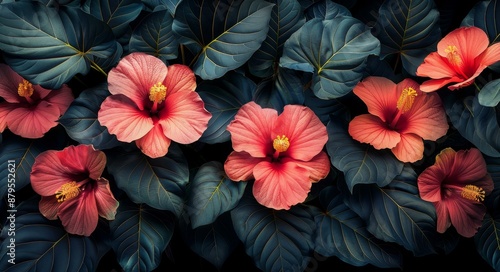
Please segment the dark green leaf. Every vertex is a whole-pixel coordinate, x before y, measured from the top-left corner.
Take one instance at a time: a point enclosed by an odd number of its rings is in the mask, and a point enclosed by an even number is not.
[[[82,8],[86,12],[91,15],[104,22],[111,27],[115,37],[120,37],[127,31],[130,22],[134,21],[140,13],[143,7],[142,1],[138,0],[86,0]]]
[[[315,18],[319,18],[325,20],[333,19],[340,16],[351,16],[351,12],[344,6],[340,4],[334,2],[330,0],[325,0],[317,3],[308,8],[306,12],[306,17],[308,21]]]
[[[487,107],[495,107],[500,101],[500,79],[496,79],[487,83],[487,84],[483,86],[478,94],[478,101],[480,105]]]

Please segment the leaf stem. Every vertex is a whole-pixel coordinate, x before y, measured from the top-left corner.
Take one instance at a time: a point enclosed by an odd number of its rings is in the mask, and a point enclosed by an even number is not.
[[[101,73],[106,77],[107,77],[107,73],[97,64],[95,62],[91,61],[91,67]]]

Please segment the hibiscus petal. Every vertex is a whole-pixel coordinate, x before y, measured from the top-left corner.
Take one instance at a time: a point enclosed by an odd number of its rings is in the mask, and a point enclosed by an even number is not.
[[[141,138],[136,140],[136,144],[143,153],[148,156],[152,158],[156,158],[161,157],[166,155],[171,142],[171,140],[165,136],[164,132],[160,124],[156,124],[146,135]]]
[[[477,27],[461,27],[456,29],[455,29],[446,35],[437,45],[437,51],[439,55],[446,58],[448,54],[448,50],[449,46],[455,46],[457,52],[461,58],[463,62],[463,66],[467,66],[474,65],[474,59],[480,55],[487,48],[489,44],[489,40],[485,32],[481,29]]]
[[[474,184],[475,185],[474,181],[481,179],[487,175],[487,167],[484,159],[480,151],[475,148],[467,150],[461,150],[457,151],[454,158],[453,163],[446,165],[449,170],[449,175],[448,180],[453,180],[455,184],[460,185]]]
[[[116,135],[118,140],[129,143],[142,137],[148,133],[153,127],[153,122],[148,112],[139,110],[131,100],[122,95],[111,95],[104,100],[98,113],[98,120],[100,124],[107,127],[109,132]]]
[[[159,124],[161,124],[165,136],[178,143],[185,144],[193,143],[198,140],[206,129],[208,125],[211,115],[204,107],[204,103],[200,96],[195,92],[183,92],[179,91],[168,95],[164,101],[165,105],[159,114]]]
[[[425,77],[429,77],[435,79],[440,79],[456,77],[457,73],[449,64],[446,58],[440,55],[436,52],[433,52],[426,56],[423,62],[419,66],[416,71],[417,76]]]
[[[50,220],[54,220],[57,219],[57,215],[60,203],[57,200],[55,196],[42,196],[40,201],[39,204],[39,209],[41,214],[45,217]]]
[[[293,105],[286,105],[282,113],[278,117],[275,126],[270,137],[275,138],[278,136],[284,135],[289,139],[290,145],[286,153],[291,157],[298,160],[308,161],[318,154],[321,151],[328,140],[328,136],[326,127],[311,109],[303,106]]]
[[[496,62],[500,61],[500,42],[497,42],[488,47],[485,51],[480,57],[480,66],[483,67],[489,66],[496,63]]]
[[[167,89],[167,92],[170,93],[182,91],[182,92],[189,91],[194,91],[196,88],[196,78],[192,70],[188,66],[179,64],[174,64],[167,67],[168,71],[167,75],[164,81],[164,84]]]
[[[330,171],[330,160],[328,156],[325,152],[321,152],[309,161],[295,161],[296,164],[302,168],[309,170],[309,177],[311,182],[317,182],[326,177]]]
[[[66,111],[74,99],[74,97],[72,93],[72,91],[66,84],[62,84],[64,85],[59,89],[50,91],[47,96],[44,97],[44,100],[52,104],[56,105],[59,109],[60,115],[63,115]]]
[[[18,95],[18,89],[19,85],[24,79],[19,75],[7,65],[2,63],[0,66],[0,97],[4,98],[6,102],[13,103],[18,103],[22,102],[21,96]]]
[[[69,199],[61,203],[58,215],[65,229],[69,233],[79,235],[90,236],[97,226],[98,222],[98,210],[96,205],[96,201],[93,195],[94,194],[93,190],[83,190],[77,197]]]
[[[437,202],[442,200],[441,186],[443,181],[447,175],[447,169],[443,169],[438,165],[432,165],[427,168],[418,176],[417,183],[420,197],[426,201],[433,202]]]
[[[58,107],[42,100],[35,108],[31,108],[19,107],[13,110],[8,114],[6,119],[8,128],[15,134],[27,138],[40,138],[53,127],[57,126],[57,121],[60,116],[60,112]]]
[[[445,205],[447,205],[451,222],[459,234],[465,237],[469,238],[474,236],[482,225],[483,218],[486,213],[486,207],[481,203],[477,202],[473,202],[469,200],[459,197],[446,201]]]
[[[36,157],[30,174],[31,186],[35,192],[42,196],[53,196],[60,188],[63,184],[74,181],[74,174],[62,163],[57,153],[61,151],[49,150],[41,153]]]
[[[108,88],[111,94],[122,94],[134,101],[137,106],[140,110],[144,110],[144,105],[149,99],[149,92],[151,87],[160,82],[161,83],[164,81],[167,74],[167,66],[159,59],[151,55],[139,52],[135,52],[126,56],[121,60],[119,61],[118,65],[109,72],[108,77]]]
[[[370,76],[365,79],[354,87],[353,93],[359,97],[366,105],[369,113],[378,117],[385,122],[392,116],[394,116],[394,112],[397,110],[396,107],[399,96],[395,83],[388,79],[383,77]]]
[[[16,108],[16,104],[11,104],[7,102],[0,102],[0,133],[4,131],[7,126],[7,117],[10,112],[11,111]]]
[[[249,153],[243,152],[236,152],[232,151],[229,155],[224,164],[224,168],[225,172],[229,179],[236,181],[246,181],[253,178],[253,170],[256,165],[264,159],[260,158],[256,158],[252,157]]]
[[[367,143],[371,144],[374,148],[378,149],[391,148],[395,147],[401,139],[399,132],[389,129],[387,125],[379,118],[373,115],[368,114],[364,114],[355,117],[349,124],[348,131],[352,138],[358,141],[363,143]]]
[[[447,206],[445,202],[436,202],[434,203],[433,203],[436,209],[437,225],[437,232],[442,233],[444,233],[451,225],[451,221]]]
[[[391,150],[398,160],[404,162],[408,162],[412,163],[422,159],[423,158],[424,146],[423,140],[420,136],[413,134],[401,134],[401,139],[399,143],[393,148]]]
[[[399,130],[401,134],[415,134],[426,140],[430,140],[434,141],[445,135],[449,128],[447,117],[440,98],[437,93],[424,93],[420,92],[415,99],[412,108],[404,114],[407,118],[403,129]]]
[[[447,85],[448,84],[457,82],[461,82],[464,80],[460,78],[455,76],[454,77],[441,79],[433,79],[425,81],[420,85],[420,90],[423,92],[432,92],[437,90]]]
[[[76,175],[79,174],[84,174],[91,178],[95,180],[101,177],[106,165],[106,156],[103,151],[95,150],[92,145],[85,145],[81,144],[76,146],[72,145],[65,148],[60,152],[56,153],[59,159],[59,161],[63,162],[68,172],[70,172]]]
[[[288,210],[292,206],[305,201],[310,190],[312,184],[309,179],[309,172],[307,169],[299,167],[294,161],[286,161],[282,163],[274,163],[267,161],[263,161],[255,166],[254,171],[255,181],[253,187],[253,194],[255,198],[260,204],[273,209],[279,210],[283,209]]]
[[[248,152],[253,157],[263,157],[274,152],[272,144],[271,132],[275,125],[278,115],[276,110],[268,108],[261,108],[259,105],[252,101],[244,105],[240,108],[233,121],[228,125],[227,129],[231,134],[231,138],[233,149],[238,152],[243,151]]]
[[[109,185],[109,181],[104,178],[99,178],[101,179],[96,180],[97,184],[97,188],[94,191],[94,195],[98,211],[98,215],[108,220],[114,220],[117,210],[119,203],[114,197],[112,193]]]

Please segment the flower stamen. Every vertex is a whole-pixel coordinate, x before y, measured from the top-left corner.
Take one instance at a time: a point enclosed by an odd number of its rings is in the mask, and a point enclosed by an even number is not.
[[[18,86],[18,95],[22,97],[28,98],[32,96],[34,92],[34,89],[32,83],[24,79],[23,80]]]
[[[479,202],[484,201],[485,196],[485,192],[484,189],[481,188],[474,185],[466,185],[462,190],[461,195],[463,198]]]
[[[462,63],[461,57],[459,56],[457,47],[454,45],[449,45],[445,50],[446,55],[447,53],[447,58],[451,64],[458,65]]]
[[[414,102],[415,98],[417,94],[416,90],[410,87],[403,90],[397,102],[397,109],[401,111],[401,113],[404,113],[410,110]]]
[[[289,140],[285,135],[278,135],[273,141],[273,148],[278,152],[286,152],[290,145]]]
[[[56,191],[55,195],[58,202],[63,202],[67,200],[71,199],[79,195],[80,191],[79,185],[75,181],[71,181],[71,182],[66,183],[61,186],[58,191]]]
[[[165,100],[167,88],[160,82],[158,82],[150,88],[149,98],[152,102],[159,103],[163,102]]]

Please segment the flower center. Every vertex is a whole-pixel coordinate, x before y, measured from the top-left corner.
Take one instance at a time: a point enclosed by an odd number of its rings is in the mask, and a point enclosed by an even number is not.
[[[416,95],[417,97],[417,91],[410,87],[405,89],[404,89],[397,102],[397,109],[401,111],[401,113],[404,113],[410,110],[414,102]]]
[[[33,85],[28,81],[24,79],[23,80],[18,86],[18,95],[22,97],[29,98],[33,94],[34,90]]]
[[[69,199],[71,199],[79,195],[80,191],[80,189],[78,185],[75,181],[71,181],[62,185],[56,193],[55,195],[58,202],[63,202]]]
[[[450,45],[445,49],[445,53],[447,53],[447,58],[451,64],[458,65],[462,63],[461,57],[459,55],[457,51],[457,47],[454,45]]]
[[[156,103],[160,103],[164,101],[166,96],[166,92],[167,88],[160,82],[158,82],[150,88],[149,99],[154,102]]]
[[[289,140],[285,135],[278,135],[273,141],[273,148],[278,152],[286,152],[290,145]]]
[[[484,201],[485,195],[485,191],[481,188],[474,185],[466,185],[462,190],[461,195],[463,198],[479,202],[482,201]]]

